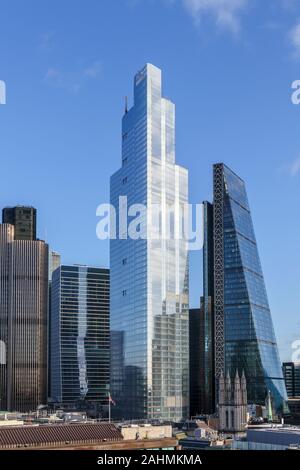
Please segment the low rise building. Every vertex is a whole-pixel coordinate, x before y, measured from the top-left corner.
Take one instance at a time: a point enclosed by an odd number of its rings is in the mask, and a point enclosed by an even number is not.
[[[277,425],[279,426],[270,425],[268,426],[263,426],[255,428],[251,428],[247,430],[246,438],[236,438],[233,442],[232,448],[236,450],[275,450],[300,449],[300,426],[289,426]]]

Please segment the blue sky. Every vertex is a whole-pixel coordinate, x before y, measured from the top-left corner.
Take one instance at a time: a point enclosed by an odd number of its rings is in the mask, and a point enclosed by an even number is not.
[[[0,0],[0,80],[5,80],[7,87],[7,104],[0,107],[0,205],[31,204],[38,208],[39,236],[47,239],[52,248],[62,253],[64,263],[108,265],[108,243],[96,239],[96,205],[108,201],[110,175],[119,168],[121,159],[121,120],[126,94],[132,103],[133,74],[147,62],[151,62],[163,69],[164,95],[176,102],[177,118],[177,162],[190,169],[190,200],[195,203],[212,197],[212,163],[223,161],[243,177],[246,181],[274,322],[282,359],[291,359],[291,343],[300,337],[299,307],[300,303],[300,226],[299,213],[300,191],[300,107],[291,103],[291,83],[300,78],[300,0],[25,0]],[[197,306],[201,290],[201,252],[191,255],[191,306]]]

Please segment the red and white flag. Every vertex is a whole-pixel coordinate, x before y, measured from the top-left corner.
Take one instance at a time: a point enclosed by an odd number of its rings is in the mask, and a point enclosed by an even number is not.
[[[116,406],[116,404],[114,400],[112,398],[110,394],[109,395],[109,403],[113,405],[114,406]]]

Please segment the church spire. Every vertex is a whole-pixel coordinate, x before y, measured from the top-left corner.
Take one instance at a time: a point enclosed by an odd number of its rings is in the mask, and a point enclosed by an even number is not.
[[[247,386],[245,374],[243,369],[241,380],[242,399],[242,403],[245,405],[247,405],[248,402],[247,397]]]
[[[234,404],[237,405],[241,404],[242,403],[241,390],[241,384],[239,374],[237,369],[236,372],[234,384]]]
[[[219,405],[223,405],[225,402],[225,381],[223,371],[222,369],[219,379]]]

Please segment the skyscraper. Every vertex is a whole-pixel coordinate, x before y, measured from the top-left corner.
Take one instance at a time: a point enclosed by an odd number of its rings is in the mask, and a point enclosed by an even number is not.
[[[300,397],[300,363],[289,362],[285,362],[284,364],[283,362],[283,372],[287,393],[288,397]]]
[[[49,263],[48,267],[49,283],[49,290],[48,313],[48,325],[47,356],[48,371],[47,375],[48,381],[48,397],[52,396],[51,395],[51,368],[52,370],[51,361],[50,347],[51,343],[51,295],[52,275],[55,270],[61,265],[61,258],[60,254],[52,250],[49,250]]]
[[[234,377],[237,370],[241,375],[244,370],[246,377],[249,403],[264,404],[267,393],[270,392],[278,413],[284,412],[286,403],[287,397],[272,321],[266,290],[255,237],[244,181],[224,164],[215,164],[214,169],[214,298],[215,320],[215,368],[217,378],[224,371]]]
[[[126,202],[129,209],[135,204],[147,205],[147,212],[140,217],[141,234],[139,239],[130,238],[117,218],[116,229],[119,236],[110,242],[111,289],[112,365],[121,357],[122,371],[112,366],[111,393],[117,404],[114,411],[123,418],[151,418],[179,420],[189,415],[188,315],[189,311],[188,286],[188,260],[186,240],[177,238],[181,208],[188,200],[188,171],[175,164],[175,105],[162,97],[161,71],[149,63],[135,75],[134,87],[134,106],[125,112],[122,125],[122,168],[111,177],[111,203],[119,214],[124,207],[124,199],[120,200],[120,196],[127,197]],[[155,237],[155,205],[160,208],[160,237]],[[167,235],[168,218],[171,212],[170,236]],[[122,343],[124,351],[119,351]]]
[[[215,356],[214,345],[214,329],[215,325],[214,320],[214,243],[213,232],[214,228],[213,217],[213,205],[206,201],[203,204],[204,215],[203,260],[203,297],[202,304],[204,320],[204,334],[203,338],[204,344],[204,354],[203,375],[204,381],[202,385],[203,403],[203,411],[208,414],[215,412],[215,383],[214,379],[215,373],[215,364],[214,360]]]
[[[108,403],[110,356],[109,307],[109,270],[105,269],[83,266],[70,266],[62,265],[55,270],[52,277],[51,324],[51,400],[70,408],[80,405],[104,405]]]
[[[205,340],[204,313],[203,304],[201,308],[189,309],[189,356],[190,400],[190,415],[193,417],[201,414],[206,413],[206,407],[205,398],[206,394],[205,387],[205,356],[204,352]]]
[[[2,220],[3,224],[10,224],[14,226],[14,234],[15,240],[36,240],[36,209],[32,207],[28,206],[18,206],[14,207],[8,207],[3,209],[2,214]]]
[[[0,339],[2,354],[0,389],[0,407],[5,410],[26,412],[35,410],[40,404],[46,404],[47,398],[47,317],[48,295],[48,247],[43,241],[23,240],[16,240],[14,226],[9,224],[1,224],[0,230]]]

